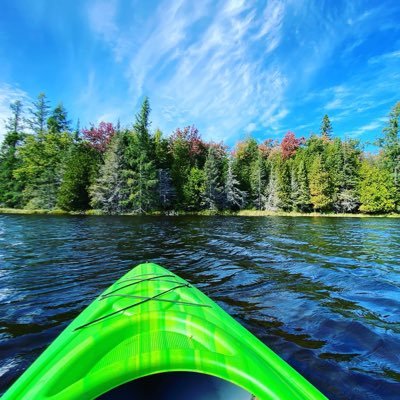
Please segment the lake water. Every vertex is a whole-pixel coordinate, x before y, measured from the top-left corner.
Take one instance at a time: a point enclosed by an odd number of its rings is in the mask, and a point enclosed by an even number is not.
[[[144,261],[154,261],[170,269],[198,287],[302,374],[331,399],[400,399],[400,219],[253,217],[127,217],[0,215],[0,394],[4,392],[74,317],[102,291],[133,266]]]

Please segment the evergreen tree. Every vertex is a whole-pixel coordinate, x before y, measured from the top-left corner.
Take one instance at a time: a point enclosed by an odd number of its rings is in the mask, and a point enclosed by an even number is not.
[[[50,116],[47,120],[47,125],[48,131],[53,133],[70,132],[70,126],[71,122],[68,118],[67,112],[61,102],[55,108]]]
[[[332,203],[331,194],[331,187],[330,178],[321,155],[315,157],[310,170],[309,178],[311,201],[315,210],[320,211],[326,211],[330,209]]]
[[[162,132],[157,128],[154,134],[155,160],[156,168],[165,170],[166,169],[170,169],[172,162],[171,155],[169,151],[169,143],[167,139],[163,137]]]
[[[365,159],[362,164],[361,170],[360,191],[360,200],[361,202],[360,211],[368,213],[387,213],[395,210],[396,191],[390,171],[380,167],[372,162]]]
[[[338,139],[338,144],[335,149],[336,156],[333,159],[335,164],[330,170],[330,175],[333,182],[333,205],[334,209],[340,212],[353,212],[357,210],[360,204],[358,190],[360,163],[360,158],[361,152],[358,147],[358,142],[354,140],[347,140],[343,142]]]
[[[239,183],[234,173],[232,166],[232,159],[230,158],[228,162],[228,166],[225,183],[224,190],[225,199],[224,203],[225,207],[226,207],[232,210],[237,210],[242,208],[245,202],[246,193],[239,189]]]
[[[129,173],[127,183],[129,190],[129,195],[127,203],[129,207],[134,213],[143,214],[151,210],[156,202],[155,198],[156,194],[155,190],[157,185],[157,181],[156,172],[153,161],[147,161],[147,158],[144,154],[139,157],[136,168]]]
[[[24,183],[23,199],[24,207],[30,209],[50,209],[54,208],[56,204],[58,191],[61,183],[63,170],[62,169],[65,158],[72,143],[72,137],[67,133],[47,133],[43,132],[38,136],[30,134],[26,135],[25,144],[19,148],[19,154],[21,162],[19,166],[14,173],[15,177]]]
[[[114,135],[104,155],[104,164],[101,166],[99,175],[95,182],[91,186],[89,190],[91,198],[91,204],[94,208],[98,208],[108,214],[116,214],[126,212],[126,205],[128,198],[128,194],[126,190],[126,179],[124,175],[124,171],[126,167],[124,157],[125,142],[126,138],[126,133],[122,133]]]
[[[280,201],[278,194],[278,178],[276,168],[275,166],[272,166],[269,178],[269,181],[266,190],[266,195],[265,210],[270,211],[276,211],[279,209],[279,205]]]
[[[140,112],[136,116],[136,120],[134,124],[134,131],[137,135],[141,152],[146,152],[146,161],[154,157],[154,144],[151,137],[149,129],[151,124],[149,118],[151,110],[149,101],[148,97],[145,97],[142,104]]]
[[[399,209],[400,207],[400,137],[399,133],[400,125],[400,100],[393,107],[389,115],[389,120],[387,125],[383,131],[384,137],[378,140],[378,145],[382,148],[384,159],[384,165],[387,170],[392,173],[394,183],[396,190],[396,204]]]
[[[254,138],[248,138],[244,141],[238,143],[234,152],[235,156],[233,165],[234,171],[239,181],[241,190],[247,192],[249,195],[249,199],[253,199],[257,197],[257,193],[253,193],[252,189],[251,180],[251,172],[253,163],[256,161],[259,155],[259,150],[257,142]]]
[[[196,167],[192,167],[189,173],[188,178],[183,187],[183,191],[184,201],[185,207],[189,210],[197,210],[202,209],[204,205],[203,201],[206,188],[205,185],[205,175],[204,171]]]
[[[223,170],[224,166],[222,156],[223,158],[222,150],[213,145],[209,145],[208,155],[204,167],[205,182],[204,203],[208,209],[215,210],[219,209],[221,207],[223,199]]]
[[[158,179],[157,188],[159,199],[159,203],[162,210],[166,210],[170,209],[173,205],[176,197],[176,191],[173,185],[171,175],[169,169],[158,169]]]
[[[195,167],[201,169],[204,167],[206,156],[206,150],[207,148],[200,136],[197,129],[193,126],[188,126],[183,129],[178,128],[170,138],[169,145],[169,150],[171,162],[171,176],[177,192],[177,201],[178,205],[185,207],[185,199],[188,195],[184,193],[184,187],[188,182],[191,169]]]
[[[252,195],[252,200],[257,210],[263,209],[266,200],[265,195],[267,174],[266,167],[264,160],[260,152],[258,152],[257,157],[252,163],[250,167],[250,187]]]
[[[20,167],[20,161],[18,158],[18,148],[21,144],[23,139],[23,111],[22,104],[19,100],[10,105],[12,116],[6,121],[6,134],[0,149],[0,205],[13,208],[14,207],[20,207],[22,202],[22,198],[23,182],[14,178],[14,171]]]
[[[37,98],[37,100],[32,103],[32,107],[29,110],[32,117],[26,120],[26,121],[30,129],[39,136],[45,133],[46,123],[49,112],[50,107],[47,100],[45,93],[40,93]]]
[[[90,203],[89,188],[93,181],[99,161],[98,153],[86,143],[81,141],[73,144],[64,165],[61,185],[57,197],[57,203],[60,208],[67,211],[83,211],[90,209]]]
[[[321,134],[321,136],[325,139],[330,139],[332,135],[333,130],[331,122],[327,114],[325,114],[323,118],[320,130]]]
[[[277,167],[277,195],[279,200],[278,207],[285,211],[291,211],[292,207],[291,188],[292,180],[289,162],[281,161]]]
[[[310,194],[309,183],[308,178],[305,161],[301,160],[299,163],[297,170],[292,170],[296,175],[297,190],[295,192],[295,196],[293,196],[293,202],[295,209],[301,212],[308,212],[312,209]]]

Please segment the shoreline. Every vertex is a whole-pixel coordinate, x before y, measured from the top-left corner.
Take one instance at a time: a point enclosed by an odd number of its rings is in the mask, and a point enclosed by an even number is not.
[[[166,213],[158,211],[150,212],[146,214],[137,214],[133,213],[117,214],[111,216],[131,216],[131,217],[144,216],[222,216],[233,216],[256,217],[320,217],[343,218],[400,218],[400,214],[393,213],[387,214],[374,214],[356,213],[352,214],[348,213],[325,213],[315,212],[307,213],[295,212],[273,211],[249,210],[241,210],[237,212],[223,211],[222,212],[209,210],[205,210],[201,211],[173,211]],[[59,209],[48,210],[42,209],[31,210],[23,209],[0,208],[0,214],[33,215],[44,215],[61,216],[70,215],[75,216],[79,215],[86,216],[110,216],[109,214],[106,214],[99,210],[92,210],[77,212],[78,211],[70,212]]]

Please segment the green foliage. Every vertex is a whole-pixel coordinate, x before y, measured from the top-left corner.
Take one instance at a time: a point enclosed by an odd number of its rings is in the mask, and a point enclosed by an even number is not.
[[[279,208],[279,204],[280,200],[278,194],[278,178],[277,167],[272,166],[271,171],[270,171],[268,184],[266,189],[266,193],[265,210],[270,211],[277,211]]]
[[[127,137],[128,133],[117,133],[112,139],[110,144],[107,149],[104,156],[104,163],[101,165],[99,175],[95,181],[90,187],[89,190],[91,201],[91,205],[96,209],[100,209],[107,214],[116,214],[126,212],[126,208],[128,197],[126,179],[124,171],[126,167],[125,153],[124,152],[126,145]]]
[[[22,143],[24,135],[22,131],[23,127],[22,122],[22,104],[19,100],[9,106],[13,115],[7,120],[6,125],[7,132],[0,149],[0,205],[8,207],[20,207],[22,204],[22,193],[24,186],[20,180],[14,179],[14,171],[20,167],[20,161],[18,158],[18,148]]]
[[[94,178],[99,161],[99,154],[84,142],[78,142],[72,146],[63,166],[62,182],[57,197],[57,203],[60,208],[67,211],[83,211],[90,209],[90,203],[89,188]]]
[[[140,112],[136,116],[136,118],[133,129],[137,136],[139,146],[142,153],[145,153],[145,158],[154,158],[154,144],[149,131],[150,126],[150,122],[149,117],[151,110],[149,101],[148,97],[145,97],[142,104]]]
[[[358,141],[332,138],[332,126],[328,116],[324,116],[321,127],[321,135],[311,135],[308,140],[298,139],[289,131],[281,143],[267,139],[260,146],[254,138],[248,137],[237,145],[231,156],[223,145],[203,142],[195,126],[176,129],[170,137],[165,138],[160,130],[150,131],[150,103],[145,97],[132,129],[121,132],[119,122],[116,130],[110,122],[103,122],[80,135],[79,122],[76,130],[72,133],[66,109],[60,104],[50,113],[45,94],[40,94],[30,109],[30,118],[27,122],[33,133],[24,133],[22,104],[18,102],[11,105],[12,116],[6,123],[7,132],[0,150],[0,206],[52,210],[56,205],[67,211],[81,211],[93,207],[109,214],[130,213],[145,213],[150,211],[182,209],[194,211],[203,210],[239,210],[246,206],[262,210],[275,210],[308,212],[313,209],[317,211],[385,213],[400,209],[400,141],[399,132],[400,102],[395,105],[390,114],[388,123],[379,142],[382,152],[363,161],[363,154]]]
[[[322,121],[320,131],[321,132],[321,136],[325,139],[330,139],[332,135],[333,130],[331,122],[327,114],[325,114]]]
[[[234,171],[240,183],[240,189],[248,193],[249,194],[249,198],[253,199],[257,197],[257,193],[253,193],[252,189],[251,178],[251,172],[253,163],[257,161],[259,154],[259,150],[257,142],[254,138],[249,137],[244,141],[240,142],[236,145],[234,161],[233,165]]]
[[[228,162],[226,177],[224,189],[224,206],[231,210],[238,210],[242,208],[245,201],[246,193],[239,189],[239,183],[236,177],[232,167],[232,159],[230,158]]]
[[[353,212],[357,210],[359,206],[359,196],[357,186],[358,188],[361,153],[358,142],[350,139],[343,142],[338,137],[334,140],[326,145],[326,162],[332,184],[332,190],[333,208],[339,212]]]
[[[377,164],[365,159],[362,164],[360,174],[361,172],[360,189],[360,200],[362,204],[360,210],[367,213],[384,213],[394,211],[395,207],[396,189],[393,182],[393,178],[391,174],[387,169],[381,168]]]
[[[50,107],[47,100],[45,93],[40,93],[37,98],[37,100],[32,103],[32,107],[29,108],[29,110],[31,117],[28,119],[26,121],[29,127],[32,131],[38,135],[42,135],[45,131],[47,118],[49,114]]]
[[[387,125],[383,131],[384,137],[378,140],[378,144],[382,149],[384,164],[385,168],[392,173],[393,178],[396,191],[396,205],[399,210],[400,206],[400,137],[399,133],[400,125],[400,101],[395,104],[390,113]]]
[[[172,162],[171,155],[169,151],[169,143],[167,139],[163,137],[162,132],[157,128],[154,134],[154,142],[155,160],[156,168],[161,169],[165,169],[170,168]]]
[[[67,133],[48,133],[42,132],[41,136],[29,135],[26,136],[25,143],[19,150],[20,165],[14,172],[14,177],[24,184],[23,201],[26,209],[51,209],[55,207],[62,176],[62,167],[69,149],[72,144],[72,137]]]
[[[130,171],[126,183],[129,190],[129,194],[127,202],[128,207],[135,213],[142,214],[150,211],[156,202],[156,191],[157,179],[156,172],[153,161],[147,161],[145,155],[142,155],[137,161],[137,165],[135,170]]]
[[[292,199],[291,195],[292,191],[292,179],[290,165],[289,161],[284,162],[280,161],[277,167],[277,193],[279,201],[277,206],[284,211],[292,211]]]
[[[292,183],[292,192],[293,194],[292,198],[293,206],[296,211],[305,212],[309,212],[312,208],[308,177],[305,161],[304,160],[300,160],[298,167],[291,172],[295,176],[291,179],[295,179],[296,183],[295,189],[294,187],[294,183]]]
[[[67,112],[61,102],[53,111],[51,115],[47,120],[47,127],[49,132],[55,133],[68,132],[71,130],[70,127],[71,122],[68,118]]]
[[[314,210],[319,211],[325,211],[329,210],[332,204],[331,191],[331,181],[323,159],[321,155],[317,155],[314,160],[310,170],[309,178],[311,201],[313,205]]]
[[[191,168],[189,173],[188,178],[183,187],[183,193],[184,203],[188,210],[197,210],[203,207],[203,202],[204,196],[206,189],[206,185],[205,183],[206,179],[204,171],[196,167]]]
[[[209,209],[216,210],[221,208],[223,201],[223,185],[224,161],[224,149],[220,147],[216,147],[215,145],[210,145],[207,158],[204,167],[205,184],[204,199],[205,206]]]
[[[265,193],[267,181],[267,171],[265,161],[260,153],[257,148],[256,153],[257,157],[250,165],[250,187],[251,199],[253,203],[257,210],[263,209],[265,202]]]

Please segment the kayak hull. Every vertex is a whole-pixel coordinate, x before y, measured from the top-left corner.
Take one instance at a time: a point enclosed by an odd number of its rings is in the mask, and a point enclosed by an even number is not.
[[[204,294],[186,281],[157,264],[145,263],[134,268],[111,286],[77,317],[4,395],[2,399],[93,399],[120,385],[145,376],[165,372],[187,371],[212,375],[238,385],[260,399],[326,399],[316,388]]]

